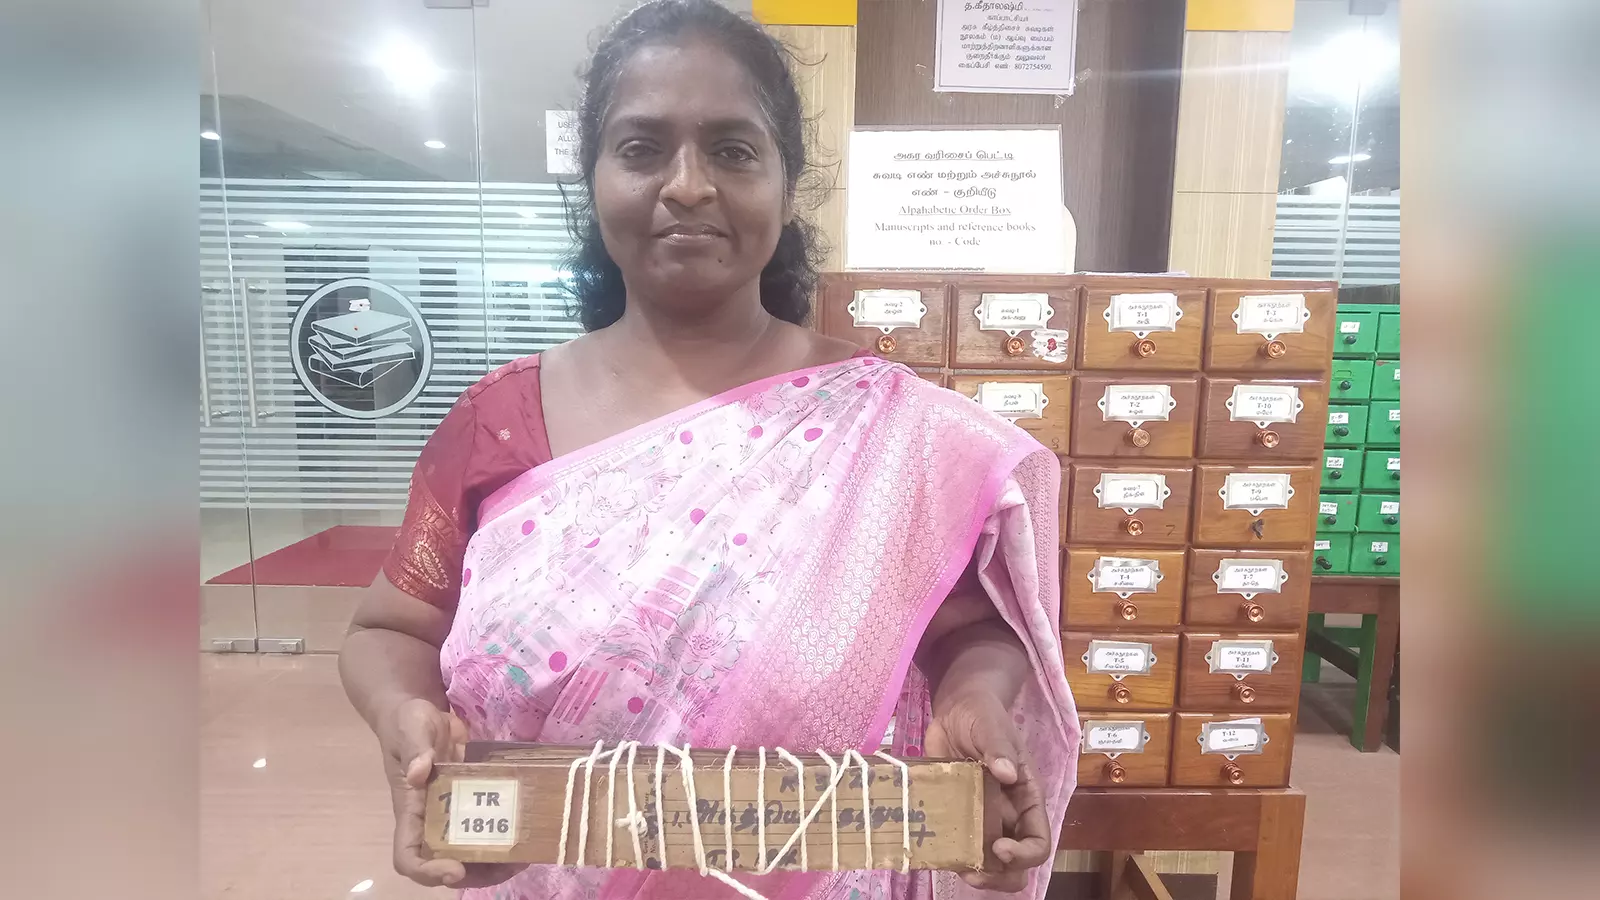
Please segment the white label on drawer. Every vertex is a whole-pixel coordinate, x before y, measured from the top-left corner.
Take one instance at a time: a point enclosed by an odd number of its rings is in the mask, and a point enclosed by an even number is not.
[[[1124,599],[1136,593],[1150,593],[1156,591],[1159,583],[1164,577],[1160,571],[1159,560],[1150,559],[1099,557],[1088,575],[1095,592],[1114,592]]]
[[[1103,473],[1094,491],[1100,509],[1121,509],[1130,515],[1137,510],[1151,508],[1164,509],[1164,501],[1171,495],[1171,490],[1167,487],[1165,474],[1121,474]]]
[[[1400,368],[1397,366],[1394,371],[1393,379],[1398,382],[1400,379]]]
[[[1331,469],[1342,469],[1345,464],[1345,459],[1341,456],[1330,456],[1325,459],[1326,468]]]
[[[1392,471],[1400,471],[1400,457],[1389,457],[1387,460],[1387,470]]]
[[[1338,504],[1335,502],[1319,502],[1319,513],[1325,515],[1338,515]]]
[[[1225,405],[1230,412],[1230,421],[1250,421],[1262,428],[1276,422],[1294,422],[1298,414],[1304,407],[1304,403],[1300,400],[1298,388],[1294,386],[1236,385]]]
[[[1243,595],[1247,599],[1253,598],[1258,593],[1280,593],[1288,578],[1282,560],[1272,559],[1224,559],[1219,562],[1217,571],[1212,576],[1219,593],[1234,593]]]
[[[1068,356],[1069,332],[1065,330],[1037,329],[1032,332],[1033,354],[1039,359],[1053,363],[1066,363]]]
[[[975,310],[981,329],[988,331],[1002,331],[1013,337],[1025,330],[1046,328],[1054,312],[1049,302],[1049,295],[1042,293],[983,293]]]
[[[1173,332],[1182,314],[1176,294],[1170,293],[1132,293],[1113,295],[1107,308],[1103,314],[1110,332],[1131,332],[1141,339],[1154,331]]]
[[[1102,397],[1097,404],[1102,411],[1104,421],[1124,421],[1136,428],[1148,421],[1167,421],[1171,410],[1177,406],[1176,401],[1172,399],[1170,386],[1163,384],[1144,385],[1110,385],[1106,387]]]
[[[517,842],[519,782],[515,779],[458,779],[452,783],[449,808],[450,817],[446,838],[447,844],[474,846],[514,846]]]
[[[1291,476],[1285,473],[1280,474],[1229,473],[1226,477],[1224,487],[1218,492],[1224,501],[1224,509],[1245,509],[1255,516],[1267,509],[1286,509],[1295,492],[1290,483]]]
[[[927,311],[919,290],[878,289],[857,291],[847,309],[851,313],[855,327],[875,327],[886,333],[900,327],[919,328]]]
[[[1388,411],[1388,421],[1400,421],[1400,410],[1398,407]]]
[[[1141,720],[1086,721],[1082,734],[1081,748],[1083,752],[1103,753],[1112,758],[1125,753],[1142,753],[1144,745],[1151,739]]]
[[[1269,739],[1260,718],[1250,718],[1230,721],[1202,723],[1199,740],[1203,754],[1221,754],[1231,760],[1241,755],[1260,755]]]
[[[1259,334],[1270,340],[1280,334],[1303,332],[1305,323],[1311,316],[1303,294],[1275,294],[1271,295],[1247,295],[1240,298],[1239,305],[1232,315],[1238,334]]]
[[[1361,322],[1352,320],[1350,321],[1344,321],[1340,322],[1340,333],[1349,334],[1359,333],[1361,326]]]
[[[1210,666],[1210,672],[1230,674],[1241,680],[1247,675],[1255,673],[1270,673],[1279,657],[1273,650],[1273,642],[1269,640],[1219,640],[1213,642],[1210,650],[1205,657]]]
[[[1314,550],[1331,550],[1331,541],[1325,540],[1314,541]]]
[[[1380,514],[1387,515],[1398,515],[1400,512],[1400,503],[1397,501],[1382,501],[1380,504]]]
[[[1113,679],[1119,681],[1128,674],[1148,674],[1156,661],[1151,643],[1093,640],[1082,658],[1089,673],[1110,674]]]
[[[1370,543],[1370,552],[1377,553],[1387,553],[1389,550],[1389,542],[1375,541]]]
[[[1045,409],[1049,402],[1042,383],[996,382],[984,382],[979,385],[976,399],[985,409],[1013,420],[1025,418],[1042,418]]]
[[[1349,424],[1349,413],[1345,412],[1330,412],[1329,417],[1329,424]]]

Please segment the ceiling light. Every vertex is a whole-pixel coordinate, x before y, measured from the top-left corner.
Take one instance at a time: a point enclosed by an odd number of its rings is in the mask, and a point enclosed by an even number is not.
[[[443,141],[438,140],[429,140],[424,142],[424,146],[430,149],[438,150],[445,149],[446,145]]]
[[[1370,153],[1361,152],[1353,155],[1343,155],[1335,157],[1329,160],[1329,165],[1345,165],[1354,162],[1363,162],[1368,161],[1372,158]]]
[[[216,141],[220,140],[220,133],[210,129],[200,132],[200,136],[204,139],[212,141]]]
[[[267,227],[279,231],[287,231],[304,230],[310,227],[307,224],[295,221],[265,221],[261,223]]]
[[[369,890],[373,887],[374,883],[372,879],[365,879],[355,885],[350,891],[352,893],[363,893]]]
[[[423,49],[408,41],[396,40],[385,47],[375,58],[375,62],[398,89],[412,93],[424,92],[443,79],[445,73],[431,60]]]
[[[1376,33],[1358,30],[1349,30],[1335,35],[1320,47],[1293,61],[1291,65],[1291,91],[1306,91],[1347,103],[1354,101],[1359,91],[1374,89],[1393,80],[1399,63],[1399,50],[1397,44]]]
[[[265,768],[267,764],[267,760],[264,758],[258,758],[253,764],[253,768],[260,769]]]

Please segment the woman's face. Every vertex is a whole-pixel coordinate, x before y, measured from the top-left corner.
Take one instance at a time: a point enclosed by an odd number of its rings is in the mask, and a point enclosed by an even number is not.
[[[779,152],[750,86],[747,70],[715,44],[699,37],[647,46],[637,50],[625,64],[600,133],[594,181],[594,201],[605,247],[622,272],[631,297],[693,315],[706,312],[755,280],[771,258],[788,215],[783,168]]]

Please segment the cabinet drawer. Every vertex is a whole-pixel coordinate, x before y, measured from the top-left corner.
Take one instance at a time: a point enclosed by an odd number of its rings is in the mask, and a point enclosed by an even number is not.
[[[1286,713],[1242,717],[1195,713],[1180,713],[1175,716],[1171,765],[1173,785],[1179,787],[1281,787],[1288,785],[1293,739],[1292,718]],[[1228,723],[1238,723],[1230,731]]]
[[[1360,532],[1391,533],[1399,534],[1400,530],[1400,496],[1396,494],[1362,494],[1359,499],[1358,508],[1357,527]]]
[[[1078,375],[1075,379],[1074,431],[1072,439],[1072,454],[1076,456],[1146,458],[1188,458],[1194,454],[1199,392],[1198,380],[1193,378],[1138,379]]]
[[[1368,407],[1364,404],[1358,405],[1331,405],[1328,412],[1328,423],[1325,431],[1324,444],[1329,447],[1359,447],[1365,443],[1368,424]]]
[[[1400,534],[1356,534],[1352,543],[1348,573],[1356,575],[1398,576],[1400,572]]]
[[[1372,382],[1371,399],[1400,401],[1400,366],[1398,360],[1379,359],[1375,361]]]
[[[1064,623],[1071,628],[1143,628],[1175,626],[1180,620],[1185,581],[1185,553],[1181,550],[1121,548],[1114,550],[1074,548],[1068,551],[1063,577],[1065,601]]]
[[[1072,487],[1069,530],[1073,543],[1098,546],[1181,546],[1188,541],[1194,475],[1190,467],[1118,466],[1075,463],[1072,468]]]
[[[1239,547],[1302,546],[1311,540],[1314,533],[1312,514],[1318,501],[1318,468],[1311,466],[1202,466],[1196,467],[1195,544],[1216,547]]]
[[[1348,573],[1351,547],[1356,535],[1348,534],[1320,533],[1315,536],[1313,547],[1313,557],[1314,575],[1339,575]]]
[[[1375,351],[1379,357],[1396,358],[1400,357],[1400,312],[1381,312],[1378,317],[1378,332]]]
[[[1170,291],[1143,291],[1133,288],[1114,289],[1092,288],[1086,291],[1079,337],[1080,341],[1079,369],[1100,369],[1166,371],[1199,369],[1206,315],[1206,292],[1202,289]]]
[[[946,378],[943,370],[929,369],[920,369],[915,372],[922,379],[941,387],[946,387]]]
[[[1356,449],[1330,449],[1323,452],[1324,461],[1321,476],[1321,487],[1325,490],[1357,490],[1361,483],[1363,459],[1363,451]]]
[[[1189,551],[1188,591],[1184,609],[1184,620],[1187,625],[1228,629],[1278,629],[1297,630],[1305,620],[1309,601],[1311,566],[1311,553],[1303,551],[1194,550]]]
[[[1210,317],[1211,323],[1205,366],[1208,371],[1257,373],[1269,376],[1296,372],[1323,373],[1329,371],[1335,324],[1335,294],[1330,291],[1304,291],[1218,290],[1213,291]]]
[[[1166,713],[1150,714],[1129,713],[1115,716],[1093,714],[1080,716],[1081,737],[1077,784],[1081,786],[1117,787],[1163,787],[1168,783],[1171,745],[1171,715]]]
[[[1378,329],[1377,314],[1369,311],[1349,310],[1339,308],[1336,315],[1337,329],[1334,346],[1334,356],[1370,357],[1374,353]]]
[[[1294,708],[1300,684],[1302,651],[1300,634],[1294,633],[1211,633],[1189,632],[1182,636],[1179,701],[1182,708],[1194,710],[1220,710],[1246,712],[1258,710],[1286,711]],[[1300,622],[1305,620],[1302,606]]]
[[[1063,375],[953,375],[948,378],[950,388],[973,399],[989,410],[1008,419],[1031,435],[1047,448],[1058,454],[1068,453],[1071,418],[1071,377]]]
[[[818,324],[823,334],[849,340],[874,352],[878,356],[914,367],[944,367],[948,364],[947,347],[949,304],[947,287],[941,280],[891,273],[828,274],[823,280]]]
[[[1077,322],[1077,288],[1060,282],[1053,286],[1000,285],[983,289],[955,287],[952,366],[970,368],[1066,370],[1071,367],[1075,348],[1072,334]]]
[[[1065,664],[1073,696],[1080,710],[1170,709],[1174,704],[1178,665],[1178,635],[1153,633],[1136,634],[1068,631],[1062,635]],[[1089,671],[1092,664],[1098,671]]]
[[[1368,360],[1335,359],[1332,365],[1329,387],[1329,396],[1331,401],[1357,401],[1369,399],[1373,385],[1374,373],[1374,361]]]
[[[1319,501],[1315,528],[1318,533],[1349,533],[1355,531],[1358,517],[1358,495],[1354,494],[1322,493],[1319,497]]]
[[[1398,401],[1373,401],[1370,405],[1366,443],[1370,445],[1394,447],[1400,446],[1400,405]]]
[[[1059,543],[1063,548],[1068,544],[1070,536],[1069,528],[1071,517],[1071,485],[1072,473],[1069,459],[1057,455],[1061,470],[1058,495],[1058,512],[1059,518],[1058,527]],[[1063,565],[1065,560],[1063,556]]]
[[[1314,458],[1323,444],[1328,403],[1326,384],[1315,380],[1242,380],[1210,377],[1203,379],[1204,407],[1200,439],[1199,456],[1266,460]]]
[[[1363,490],[1396,492],[1400,490],[1400,451],[1395,449],[1389,450],[1366,450],[1361,484]]]

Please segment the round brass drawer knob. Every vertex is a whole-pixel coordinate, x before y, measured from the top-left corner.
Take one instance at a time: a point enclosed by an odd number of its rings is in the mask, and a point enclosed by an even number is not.
[[[1017,357],[1023,354],[1025,347],[1023,340],[1019,337],[1010,337],[1005,342],[1004,347],[1004,351],[1007,356],[1013,357]]]
[[[1121,784],[1125,782],[1127,775],[1126,769],[1121,764],[1114,760],[1108,760],[1104,768],[1107,779],[1114,784]]]
[[[1234,686],[1234,693],[1236,698],[1239,702],[1247,704],[1253,703],[1256,698],[1256,692],[1254,688],[1242,682],[1237,682]]]
[[[1132,698],[1131,691],[1127,686],[1119,682],[1114,684],[1110,691],[1110,695],[1115,702],[1122,704],[1130,703]]]
[[[1283,358],[1287,352],[1287,347],[1282,341],[1274,339],[1267,341],[1262,345],[1261,352],[1266,358],[1274,360]]]
[[[1136,605],[1126,600],[1122,600],[1117,603],[1116,609],[1119,617],[1126,621],[1134,621],[1137,617],[1138,611]]]
[[[1144,525],[1140,520],[1131,518],[1125,521],[1124,526],[1125,531],[1131,536],[1138,536],[1142,534],[1144,530]]]
[[[1145,338],[1136,341],[1134,345],[1135,353],[1141,358],[1151,358],[1157,353],[1157,346],[1155,341]]]
[[[1133,428],[1126,434],[1126,439],[1131,446],[1142,449],[1148,447],[1151,441],[1151,436],[1149,432],[1142,428]]]
[[[1242,768],[1234,762],[1227,762],[1222,767],[1222,772],[1223,776],[1228,783],[1236,786],[1244,784],[1245,779],[1245,774]]]
[[[895,352],[898,345],[896,339],[891,335],[886,334],[879,337],[876,342],[876,348],[879,353],[884,354],[891,354]]]
[[[1281,437],[1277,432],[1269,430],[1260,430],[1255,437],[1257,443],[1267,449],[1275,449],[1281,442]]]
[[[1253,623],[1258,623],[1264,620],[1265,614],[1265,610],[1260,604],[1246,601],[1242,607],[1243,613],[1246,619]]]

